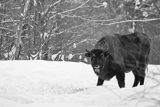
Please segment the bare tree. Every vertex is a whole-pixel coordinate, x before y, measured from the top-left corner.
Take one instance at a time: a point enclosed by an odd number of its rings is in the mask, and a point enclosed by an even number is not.
[[[121,33],[122,34],[138,31],[146,33],[149,35],[152,35],[151,38],[158,41],[155,37],[159,34],[159,12],[160,2],[157,0],[151,1],[153,0],[94,0],[44,0],[20,0],[22,1],[14,0],[1,1],[1,7],[5,7],[7,10],[5,13],[0,11],[1,19],[1,24],[0,29],[3,30],[3,38],[1,34],[0,40],[2,41],[0,44],[1,55],[6,57],[6,53],[8,53],[8,59],[28,59],[61,60],[78,60],[80,58],[81,61],[85,60],[83,55],[85,48],[92,48],[98,39],[103,36],[107,34]],[[156,53],[159,48],[154,44],[155,48],[156,52],[155,51],[157,57],[160,57],[159,53]],[[153,53],[151,56],[154,62],[158,63],[154,57]],[[52,58],[52,56],[56,56],[56,58]],[[67,58],[72,55],[72,58]],[[4,41],[4,34],[6,39]]]

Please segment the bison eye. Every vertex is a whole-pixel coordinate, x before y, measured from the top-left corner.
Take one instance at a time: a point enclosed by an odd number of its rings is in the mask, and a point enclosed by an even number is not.
[[[103,53],[99,56],[104,57],[104,53]]]
[[[89,53],[90,52],[86,53],[85,54],[86,57],[90,57],[92,55]]]

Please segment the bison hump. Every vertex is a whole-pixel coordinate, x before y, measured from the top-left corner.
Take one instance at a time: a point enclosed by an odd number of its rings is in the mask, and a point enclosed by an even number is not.
[[[107,50],[110,52],[112,57],[114,61],[114,63],[121,64],[122,64],[123,67],[123,61],[124,63],[123,58],[120,52],[120,42],[117,36],[114,35],[110,36],[108,36],[108,35],[104,37],[99,40],[95,46],[95,49],[101,49],[106,51]]]

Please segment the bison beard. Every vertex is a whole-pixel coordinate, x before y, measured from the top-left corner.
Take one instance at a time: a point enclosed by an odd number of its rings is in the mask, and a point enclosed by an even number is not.
[[[111,36],[107,36],[103,37],[96,43],[95,48],[90,51],[86,50],[85,56],[91,58],[91,64],[95,73],[97,74],[98,78],[97,86],[98,85],[103,85],[104,80],[109,80],[113,77],[116,76],[118,83],[118,84],[120,88],[125,87],[125,73],[132,71],[135,77],[134,84],[133,82],[133,87],[137,86],[140,82],[140,85],[143,85],[144,83],[145,74],[145,70],[147,66],[149,60],[150,44],[151,41],[147,35],[142,33],[136,32],[135,33],[124,35],[114,34],[116,35]]]

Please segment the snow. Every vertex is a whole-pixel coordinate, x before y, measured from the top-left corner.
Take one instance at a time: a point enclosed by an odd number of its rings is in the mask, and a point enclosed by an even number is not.
[[[64,107],[68,106],[73,107],[133,107],[156,106],[160,106],[160,86],[159,88],[160,80],[159,76],[160,72],[160,65],[149,65],[147,72],[146,70],[147,76],[144,86],[139,86],[135,88],[131,88],[134,80],[132,72],[126,74],[126,88],[120,89],[115,78],[110,81],[105,81],[104,85],[97,87],[96,84],[97,80],[97,76],[93,72],[91,65],[89,65],[82,63],[67,62],[63,61],[59,62],[45,61],[41,61],[35,60],[37,61],[0,61],[0,107],[54,107]]]

